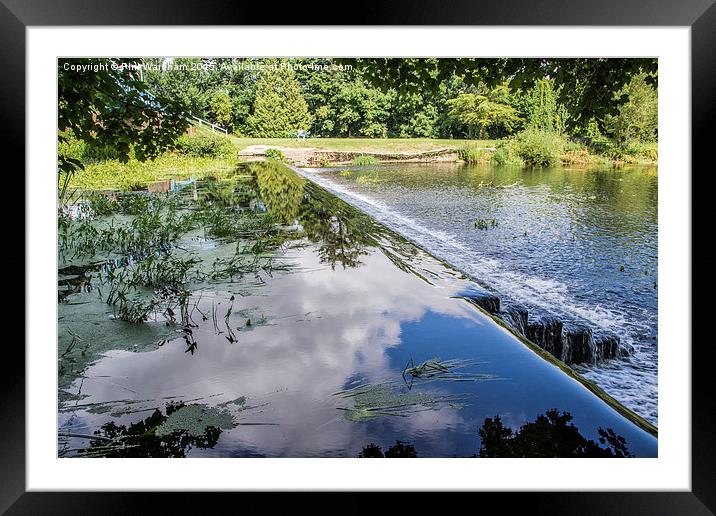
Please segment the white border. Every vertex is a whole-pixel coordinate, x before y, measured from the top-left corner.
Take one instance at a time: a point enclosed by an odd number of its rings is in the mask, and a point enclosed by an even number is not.
[[[532,490],[690,490],[691,422],[690,371],[690,28],[509,28],[487,27],[421,28],[223,28],[68,28],[31,27],[27,29],[27,257],[27,490],[228,490],[379,489]],[[415,461],[365,461],[357,459],[56,459],[56,384],[55,195],[56,89],[56,60],[57,56],[516,56],[523,57],[562,56],[598,57],[651,56],[659,57],[659,133],[660,137],[659,226],[659,414],[659,459],[604,460],[600,459],[419,459]]]

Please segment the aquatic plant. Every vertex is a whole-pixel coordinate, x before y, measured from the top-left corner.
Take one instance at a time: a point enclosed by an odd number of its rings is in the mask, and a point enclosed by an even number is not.
[[[283,162],[286,161],[286,157],[282,151],[278,149],[269,148],[265,150],[265,155],[267,159]]]
[[[270,217],[263,213],[258,213],[251,211],[235,209],[229,209],[219,206],[211,206],[194,214],[194,219],[203,227],[206,234],[218,238],[226,240],[245,238],[249,239],[254,237],[258,234],[265,233],[276,229]]]
[[[419,393],[410,391],[405,392],[390,383],[381,383],[373,385],[363,385],[335,393],[336,396],[354,400],[354,405],[350,407],[336,407],[345,412],[345,416],[348,420],[359,422],[382,416],[407,417],[413,413],[428,410],[436,410],[444,406],[459,407],[459,401],[464,398],[459,395],[441,395],[424,392]]]
[[[438,358],[432,358],[423,362],[416,366],[411,358],[406,365],[403,371],[402,376],[403,380],[410,390],[416,380],[421,381],[441,380],[444,381],[483,381],[497,379],[494,375],[478,373],[459,372],[458,370],[467,367],[473,366],[477,362],[456,359],[448,360],[442,360]]]
[[[158,254],[149,256],[142,260],[136,263],[134,267],[130,269],[130,275],[127,281],[133,285],[141,285],[145,287],[175,291],[178,291],[183,284],[189,279],[190,272],[193,272],[194,276],[199,275],[198,271],[193,271],[197,264],[201,263],[200,259],[194,256],[186,258],[182,258],[169,254]]]
[[[500,223],[494,218],[490,219],[479,219],[474,223],[474,227],[479,229],[484,230],[497,227]]]
[[[110,254],[114,253],[127,256],[132,256],[138,259],[162,249],[174,242],[183,234],[192,229],[194,223],[191,215],[180,211],[173,201],[149,200],[142,210],[128,223],[118,222],[113,218],[108,222],[99,222],[89,218],[69,220],[65,219],[58,219],[58,239],[60,259],[65,260],[86,257],[92,257],[100,253]],[[121,209],[121,204],[116,205]]]
[[[234,421],[232,415],[227,411],[223,409],[214,408],[201,404],[191,404],[182,406],[171,412],[168,416],[155,430],[155,435],[159,437],[166,436],[176,432],[186,432],[191,435],[198,436],[205,434],[210,427],[222,429],[231,429],[234,425]]]
[[[352,161],[352,166],[374,166],[380,164],[379,160],[375,156],[369,155],[360,155],[355,157]]]
[[[273,256],[264,256],[253,253],[249,254],[242,252],[241,248],[237,245],[237,252],[233,255],[227,258],[216,258],[212,264],[210,272],[208,274],[208,278],[214,281],[228,279],[232,281],[236,278],[242,278],[246,275],[252,275],[259,279],[259,272],[264,272],[269,275],[275,271],[285,271],[290,270],[291,266],[287,263],[277,261]]]
[[[363,174],[359,175],[356,179],[356,183],[362,185],[375,185],[380,183],[383,181],[375,172],[370,174]]]
[[[142,189],[151,182],[168,180],[172,179],[181,180],[191,178],[203,178],[207,176],[224,177],[233,175],[237,164],[237,157],[233,155],[229,157],[194,157],[178,154],[167,153],[147,162],[141,162],[133,158],[124,164],[116,159],[95,163],[86,164],[84,169],[68,177],[68,187],[88,190],[117,189],[123,190]]]

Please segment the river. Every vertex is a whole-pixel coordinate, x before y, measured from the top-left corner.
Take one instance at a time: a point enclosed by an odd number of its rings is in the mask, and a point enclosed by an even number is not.
[[[58,455],[64,457],[346,457],[367,456],[467,457],[478,456],[657,456],[656,432],[546,354],[542,354],[463,297],[476,287],[472,281],[371,217],[276,162],[243,165],[227,182],[202,184],[168,196],[143,193],[116,193],[117,201],[97,199],[90,206],[95,213],[84,220],[61,219],[58,321],[59,406]]]
[[[630,356],[591,364],[577,364],[573,367],[650,422],[657,424],[657,309],[658,177],[656,167],[600,168],[554,168],[527,170],[447,163],[443,164],[406,164],[348,169],[301,169],[301,173],[499,294],[504,299],[520,303],[534,313],[545,313],[585,324],[595,330],[617,335]]]

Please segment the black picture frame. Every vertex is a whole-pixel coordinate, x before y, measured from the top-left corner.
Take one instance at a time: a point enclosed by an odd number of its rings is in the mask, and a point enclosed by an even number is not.
[[[540,0],[488,0],[479,2],[463,0],[447,3],[423,0],[397,1],[377,4],[355,4],[355,9],[338,11],[335,4],[314,3],[275,4],[269,11],[264,3],[242,3],[223,0],[125,0],[121,2],[74,0],[0,0],[0,96],[4,148],[21,162],[14,170],[24,170],[25,130],[25,28],[33,26],[94,25],[211,25],[287,24],[328,25],[358,24],[381,25],[682,26],[691,28],[692,162],[706,164],[714,135],[716,76],[716,0],[661,0],[657,2],[629,0]],[[710,358],[712,343],[692,340],[692,490],[688,492],[666,492],[474,493],[481,505],[493,500],[511,508],[522,506],[533,514],[712,514],[716,513],[716,409]],[[0,511],[9,514],[92,514],[143,513],[156,497],[164,512],[189,509],[197,500],[206,511],[206,497],[183,493],[154,495],[133,493],[51,493],[25,492],[25,356],[23,347],[6,341],[0,382],[0,471]],[[270,510],[276,497],[242,494],[241,511]],[[342,502],[342,507],[368,508],[376,502],[369,493],[354,493],[355,504]],[[317,506],[310,495],[299,495],[294,503]],[[431,498],[414,493],[416,506],[424,508]],[[31,189],[16,177],[17,187],[31,195]],[[679,346],[689,346],[689,336]],[[691,171],[684,171],[685,177],[691,177]],[[25,277],[33,272],[25,268]]]

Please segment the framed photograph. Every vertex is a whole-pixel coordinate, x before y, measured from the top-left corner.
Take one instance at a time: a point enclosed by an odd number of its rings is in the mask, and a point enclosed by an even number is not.
[[[716,10],[711,1],[670,2],[657,9],[644,3],[546,2],[537,13],[520,2],[384,5],[357,13],[349,26],[328,18],[326,6],[293,6],[267,20],[261,7],[159,1],[147,6],[1,0],[3,95],[8,150],[25,157],[26,349],[11,349],[3,382],[0,507],[9,514],[121,512],[136,505],[136,491],[209,492],[298,491],[316,492],[438,491],[514,497],[535,513],[601,514],[625,510],[647,514],[713,514],[715,408],[707,381],[708,351],[691,343],[691,170],[712,135]]]

